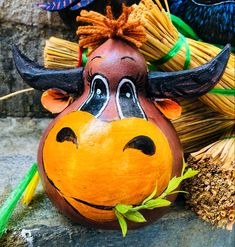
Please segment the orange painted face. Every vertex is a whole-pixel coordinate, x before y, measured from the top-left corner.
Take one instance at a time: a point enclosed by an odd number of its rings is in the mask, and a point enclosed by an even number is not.
[[[43,150],[43,161],[45,173],[60,195],[65,198],[70,205],[86,218],[97,221],[105,221],[114,219],[115,217],[112,209],[119,203],[135,205],[140,204],[153,190],[157,185],[158,195],[165,189],[171,177],[173,162],[173,158],[168,141],[160,129],[153,124],[143,119],[137,118],[128,118],[111,122],[103,122],[86,112],[76,111],[68,114],[62,117],[51,130],[45,140]]]

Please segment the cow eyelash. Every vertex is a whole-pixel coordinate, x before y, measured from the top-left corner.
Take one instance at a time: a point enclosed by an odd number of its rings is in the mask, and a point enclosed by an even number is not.
[[[124,77],[132,81],[139,90],[143,91],[144,89],[143,77],[139,72],[136,77],[131,77],[133,76]]]
[[[91,69],[88,70],[87,78],[86,78],[89,83],[91,83],[92,80],[94,76],[92,73]]]
[[[142,80],[143,82],[143,75],[140,75],[140,73],[138,73],[136,79],[135,77],[135,82],[137,85],[141,83]]]

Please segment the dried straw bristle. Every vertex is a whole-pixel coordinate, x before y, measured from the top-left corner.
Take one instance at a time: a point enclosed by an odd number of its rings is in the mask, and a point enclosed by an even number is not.
[[[179,136],[185,153],[189,154],[189,153],[197,151],[209,144],[210,144],[218,140],[223,135],[225,131],[231,129],[234,125],[234,118],[230,116],[227,116],[212,110],[211,108],[204,104],[200,101],[195,99],[190,101],[186,100],[180,101],[183,111],[181,117],[177,119],[172,121],[173,124]]]
[[[192,210],[202,219],[219,227],[225,227],[231,231],[235,220],[235,152],[234,148],[235,140],[234,135],[233,138],[220,140],[204,148],[198,152],[191,154],[187,161],[189,167],[197,170],[200,172],[194,178],[190,179],[183,185],[183,189],[187,191],[186,198],[186,202]]]
[[[75,68],[79,66],[79,61],[81,54],[81,50],[78,44],[77,43],[54,37],[50,37],[50,39],[46,40],[46,44],[44,50],[44,65],[46,68],[55,69]]]
[[[179,33],[171,21],[170,16],[163,8],[160,2],[156,0],[155,3],[151,0],[142,0],[139,5],[134,5],[134,10],[129,18],[140,19],[145,27],[147,40],[140,49],[147,61],[152,62],[158,60],[168,53],[176,43],[179,37]],[[187,41],[189,45],[190,53],[190,68],[194,68],[206,63],[218,54],[221,50],[221,49],[210,44],[197,41],[187,38]],[[226,115],[235,116],[234,105],[235,101],[233,96],[227,96],[209,93],[199,98],[205,103],[214,109]],[[234,89],[235,79],[235,69],[234,71],[235,58],[233,54],[231,54],[225,72],[220,81],[216,86],[216,88],[223,89]],[[170,60],[159,66],[164,71],[178,71],[183,69],[185,61],[186,53],[185,45],[183,45],[179,52]]]
[[[107,16],[103,16],[102,14],[92,11],[87,11],[83,10],[77,18],[78,21],[86,22],[92,24],[88,26],[82,26],[78,28],[77,33],[80,36],[79,45],[81,47],[89,48],[90,53],[97,48],[109,38],[119,38],[131,43],[137,47],[140,47],[145,40],[145,32],[144,28],[139,20],[133,18],[130,21],[129,17],[133,9],[132,7],[126,7],[123,3],[123,12],[117,20],[114,19],[110,6],[106,7]]]

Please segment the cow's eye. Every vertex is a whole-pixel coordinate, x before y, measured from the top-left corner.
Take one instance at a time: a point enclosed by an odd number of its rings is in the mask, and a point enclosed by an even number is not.
[[[120,82],[117,89],[116,97],[116,101],[119,114],[120,118],[136,117],[139,118],[146,118],[145,114],[139,103],[134,83],[129,79],[125,78],[120,81]]]
[[[90,92],[88,97],[81,107],[80,106],[80,110],[88,112],[97,117],[100,115],[106,106],[108,102],[110,96],[109,93],[108,81],[107,80],[104,76],[98,74],[94,76],[91,82],[90,88]]]

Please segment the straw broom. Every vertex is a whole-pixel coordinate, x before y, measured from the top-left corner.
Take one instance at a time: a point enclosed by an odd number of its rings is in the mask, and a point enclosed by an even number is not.
[[[194,68],[206,63],[218,54],[221,50],[221,49],[210,44],[187,38],[183,39],[181,48],[173,57],[163,64],[157,65],[157,61],[166,55],[174,47],[180,36],[179,33],[170,20],[169,11],[167,14],[158,0],[155,0],[156,4],[151,0],[142,0],[139,5],[134,6],[135,10],[132,14],[132,18],[141,20],[146,30],[146,36],[147,40],[143,45],[140,50],[145,57],[145,59],[158,67],[164,71],[176,71],[184,69],[184,67],[186,56],[186,42],[188,43],[190,55],[190,59],[188,68]],[[229,61],[224,74],[219,83],[217,84],[216,89],[205,95],[199,98],[205,103],[214,109],[226,115],[235,116],[234,105],[234,97],[235,92],[234,88],[235,78],[234,64],[235,60],[233,55],[231,53]]]
[[[230,116],[226,116],[213,110],[209,107],[198,100],[194,100],[188,101],[184,100],[180,102],[183,110],[180,118],[172,121],[173,124],[179,136],[185,153],[190,153],[199,150],[203,147],[218,140],[224,133],[227,130],[234,126],[234,118]]]
[[[55,69],[75,68],[81,66],[82,60],[82,50],[78,45],[77,43],[54,37],[50,37],[49,40],[46,40],[46,44],[44,50],[44,65],[46,68]]]
[[[192,210],[202,219],[219,227],[225,227],[229,230],[232,230],[235,218],[235,148],[234,150],[235,140],[234,131],[231,130],[220,140],[207,146],[199,151],[191,154],[187,161],[189,167],[197,170],[200,172],[193,178],[186,181],[183,189],[187,191],[186,198],[186,202]]]

